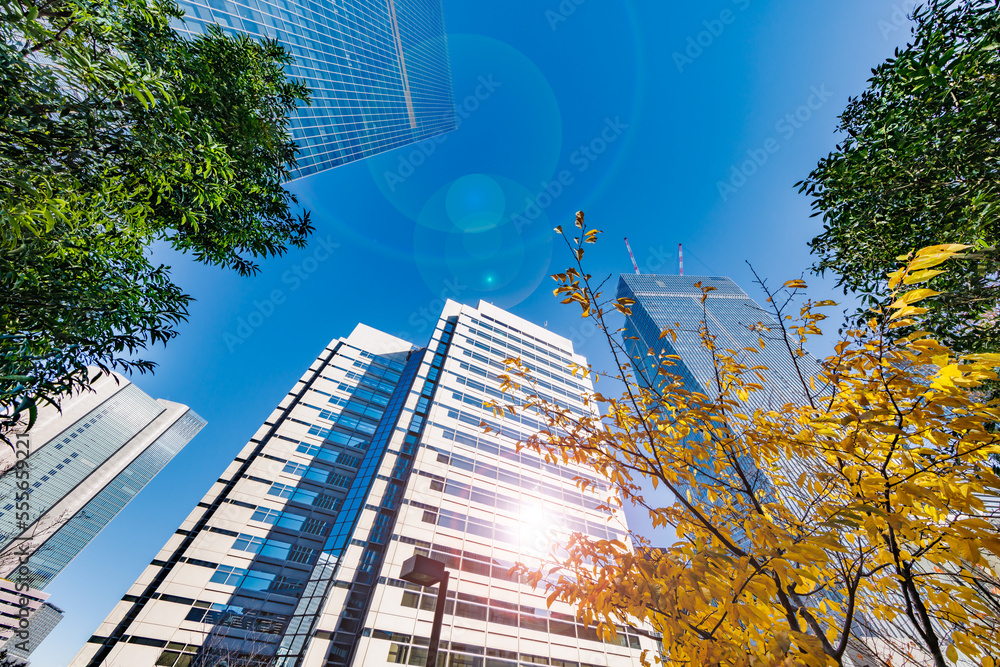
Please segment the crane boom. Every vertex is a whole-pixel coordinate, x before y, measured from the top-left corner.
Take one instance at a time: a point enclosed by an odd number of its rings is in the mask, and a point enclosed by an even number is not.
[[[633,254],[632,250],[628,241],[627,237],[625,237],[625,243],[636,274],[639,274],[640,272]]]

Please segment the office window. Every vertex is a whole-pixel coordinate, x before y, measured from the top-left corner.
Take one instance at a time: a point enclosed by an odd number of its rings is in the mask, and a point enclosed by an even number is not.
[[[271,487],[268,491],[268,495],[272,495],[287,499],[291,498],[295,491],[295,488],[291,486],[278,483],[272,483]]]
[[[242,534],[240,534],[233,544],[232,548],[236,550],[246,551],[254,553],[258,553],[264,544],[265,540],[259,537]]]
[[[237,586],[239,582],[246,574],[247,570],[224,565],[220,565],[210,580],[212,582],[227,585]]]
[[[281,515],[280,511],[264,507],[259,507],[254,513],[251,518],[251,520],[257,521],[270,524],[274,524]]]
[[[301,476],[308,470],[308,466],[299,463],[289,462],[283,467],[283,472],[297,476]]]

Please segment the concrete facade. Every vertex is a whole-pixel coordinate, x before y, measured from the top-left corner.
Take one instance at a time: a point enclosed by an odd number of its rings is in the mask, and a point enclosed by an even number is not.
[[[569,363],[585,364],[568,340],[484,302],[473,308],[448,301],[427,346],[422,349],[361,324],[349,337],[330,342],[76,656],[71,667],[111,665],[182,667],[205,665],[307,667],[407,664],[423,665],[436,593],[399,580],[401,562],[418,552],[446,563],[452,581],[446,603],[439,665],[504,667],[525,664],[565,667],[634,667],[643,649],[655,650],[655,641],[633,628],[622,628],[617,643],[602,642],[565,603],[546,604],[545,593],[508,571],[515,562],[533,563],[571,530],[622,540],[627,530],[623,518],[597,509],[608,486],[594,479],[596,490],[581,491],[573,478],[590,476],[585,470],[551,464],[515,446],[541,427],[529,414],[499,420],[483,403],[498,397],[504,359],[518,355],[538,377],[539,391],[581,414],[591,409],[580,400],[591,385],[570,373]]]

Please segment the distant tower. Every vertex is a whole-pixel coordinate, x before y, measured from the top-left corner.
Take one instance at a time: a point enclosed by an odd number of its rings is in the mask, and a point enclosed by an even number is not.
[[[28,625],[23,634],[23,639],[15,634],[5,643],[0,645],[0,649],[6,649],[9,655],[24,659],[28,659],[33,652],[64,617],[63,611],[57,607],[47,602],[43,602],[28,618]],[[15,604],[7,603],[6,608],[0,607],[0,615],[5,616],[12,613],[16,619],[20,610],[16,603],[20,602],[25,593],[43,600],[46,594],[30,589],[15,594]],[[29,606],[34,604],[29,600]]]
[[[637,357],[644,365],[636,369],[655,383],[655,366],[660,354],[680,356],[678,365],[672,372],[682,376],[691,391],[708,394],[707,387],[714,379],[711,357],[702,345],[699,331],[702,321],[707,317],[710,332],[717,337],[719,347],[737,350],[758,345],[760,333],[750,328],[760,322],[779,328],[765,310],[761,309],[732,279],[712,276],[642,275],[620,274],[617,296],[633,299],[632,314],[626,318],[624,335],[626,348],[635,366]],[[764,373],[768,378],[767,391],[751,393],[750,403],[758,408],[757,401],[778,401],[777,406],[789,402],[802,403],[805,397],[799,376],[787,361],[787,350],[781,345],[769,345],[757,354],[754,362],[768,368]],[[800,360],[809,376],[819,372],[820,368],[813,356],[807,354]],[[702,309],[702,290],[694,286],[695,281],[716,289],[709,292]],[[674,329],[677,336],[676,343],[669,337],[659,337],[664,328]],[[646,354],[651,348],[654,352],[653,357]]]
[[[160,399],[151,398],[123,376],[103,374],[88,390],[63,400],[61,413],[53,407],[42,408],[35,426],[18,441],[26,442],[29,452],[26,464],[31,520],[25,525],[15,506],[24,468],[14,466],[14,451],[6,450],[0,458],[0,469],[6,469],[0,477],[0,509],[0,576],[10,578],[21,568],[19,557],[25,548],[29,551],[27,584],[42,590],[173,457],[205,425],[205,421],[186,406]]]

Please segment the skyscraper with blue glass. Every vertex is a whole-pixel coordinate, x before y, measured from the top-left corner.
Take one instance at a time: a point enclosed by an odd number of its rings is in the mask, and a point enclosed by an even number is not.
[[[255,37],[275,39],[291,52],[295,60],[287,73],[311,88],[312,105],[300,107],[291,118],[291,135],[300,148],[294,179],[452,131],[456,126],[447,44],[441,0],[178,0],[186,13],[184,24],[176,26],[181,33],[197,34],[210,24],[218,24],[231,33],[245,33]]]
[[[717,349],[739,351],[749,348],[756,349],[749,365],[767,367],[761,371],[766,380],[761,391],[751,392],[743,402],[748,409],[778,409],[787,404],[804,404],[808,399],[802,383],[819,372],[820,366],[809,353],[798,358],[798,369],[792,360],[773,317],[756,303],[731,279],[722,277],[642,274],[621,274],[616,296],[634,300],[624,326],[623,342],[639,380],[658,390],[665,383],[680,377],[686,390],[713,398],[716,394],[715,363],[703,340],[702,331],[713,337]],[[704,485],[693,490],[698,501],[708,503],[707,486],[727,486],[727,475],[739,472],[757,491],[772,495],[773,485],[748,457],[734,453],[740,462],[740,467],[714,470],[712,461],[704,461],[694,472]],[[803,472],[795,461],[785,460],[786,471],[797,476]],[[676,336],[660,336],[664,329],[671,329]],[[743,539],[741,530],[736,526],[734,533],[738,539]],[[761,338],[767,343],[763,349],[757,349]],[[668,357],[674,357],[665,367],[660,364]]]
[[[754,365],[767,366],[765,391],[751,393],[746,402],[754,407],[779,407],[787,403],[802,403],[806,397],[799,372],[790,359],[788,350],[780,339],[779,329],[772,315],[757,304],[730,278],[644,274],[621,274],[616,295],[634,300],[632,315],[626,318],[624,343],[637,371],[654,385],[663,380],[656,377],[656,367],[663,355],[677,355],[680,361],[668,371],[683,378],[687,389],[709,395],[707,389],[714,380],[714,361],[703,345],[700,331],[703,321],[709,334],[716,336],[717,348],[737,350],[757,347],[761,336],[774,342],[754,355]],[[807,379],[820,371],[819,363],[807,353],[800,361],[802,376]],[[660,332],[669,328],[676,332],[676,341],[671,337],[660,337]],[[702,303],[702,289],[694,285],[700,282],[703,287],[712,288]]]
[[[0,461],[5,471],[0,477],[0,576],[11,578],[15,572],[31,586],[41,591],[193,437],[206,422],[186,406],[161,399],[152,399],[123,376],[104,374],[88,390],[64,400],[61,412],[51,407],[42,408],[34,428],[21,438],[29,450],[23,466],[13,467],[13,452],[8,451]],[[22,564],[22,555],[31,555]]]
[[[657,366],[666,355],[677,355],[667,372],[682,379],[685,389],[711,396],[715,385],[714,362],[703,344],[701,331],[704,323],[709,335],[714,336],[717,349],[741,350],[745,348],[756,349],[751,364],[766,367],[764,390],[750,393],[743,403],[750,409],[778,409],[787,404],[804,404],[808,399],[803,384],[819,374],[822,366],[808,353],[798,358],[798,369],[793,362],[774,317],[755,302],[730,278],[669,275],[621,274],[616,296],[634,300],[623,331],[624,345],[636,372],[652,387],[659,388],[667,378],[657,374]],[[871,662],[860,661],[855,664],[901,664],[912,661],[915,649],[897,650],[908,641],[903,625],[868,620],[859,611],[855,621],[856,636],[876,638],[867,645],[852,638],[852,656],[867,655]],[[771,485],[747,457],[740,462],[756,486],[772,494]],[[782,464],[792,480],[807,471],[795,460],[784,459]],[[664,328],[673,330],[677,337],[659,337]],[[742,530],[734,525],[732,533],[742,540]],[[765,348],[758,348],[760,338],[765,338]],[[782,495],[795,493],[794,489],[784,489]],[[703,288],[712,288],[703,299]],[[882,643],[889,637],[896,645]],[[884,659],[874,658],[880,649]],[[700,502],[711,502],[702,494]],[[894,600],[901,607],[904,602]]]
[[[438,666],[639,667],[642,649],[655,650],[655,641],[632,628],[621,628],[617,641],[604,641],[564,603],[547,604],[544,592],[510,570],[515,562],[537,563],[551,545],[577,530],[598,538],[627,540],[624,517],[603,507],[609,487],[577,464],[556,465],[515,445],[543,427],[528,414],[499,419],[483,402],[499,398],[505,359],[518,355],[536,376],[539,393],[581,415],[592,409],[580,399],[592,386],[571,372],[570,363],[585,364],[568,340],[482,301],[476,308],[448,301],[427,346],[420,348],[361,324],[349,337],[333,341],[303,375],[77,655],[72,667],[125,665],[267,667],[365,667],[425,664],[437,593],[400,580],[402,562],[417,553],[442,561],[453,577],[445,603]],[[581,491],[574,479],[583,477],[591,484]]]
[[[116,374],[103,374],[92,383],[89,390],[65,398],[59,410],[48,405],[40,409],[33,429],[16,436],[17,448],[0,450],[0,579],[8,588],[28,586],[38,595],[121,510],[205,425],[205,421],[186,406],[150,397],[125,378]],[[19,627],[25,634],[9,641],[3,648],[20,659],[26,659],[63,616],[61,610],[51,605],[43,605]],[[17,594],[12,592],[15,608],[6,605],[0,615],[18,620]]]

